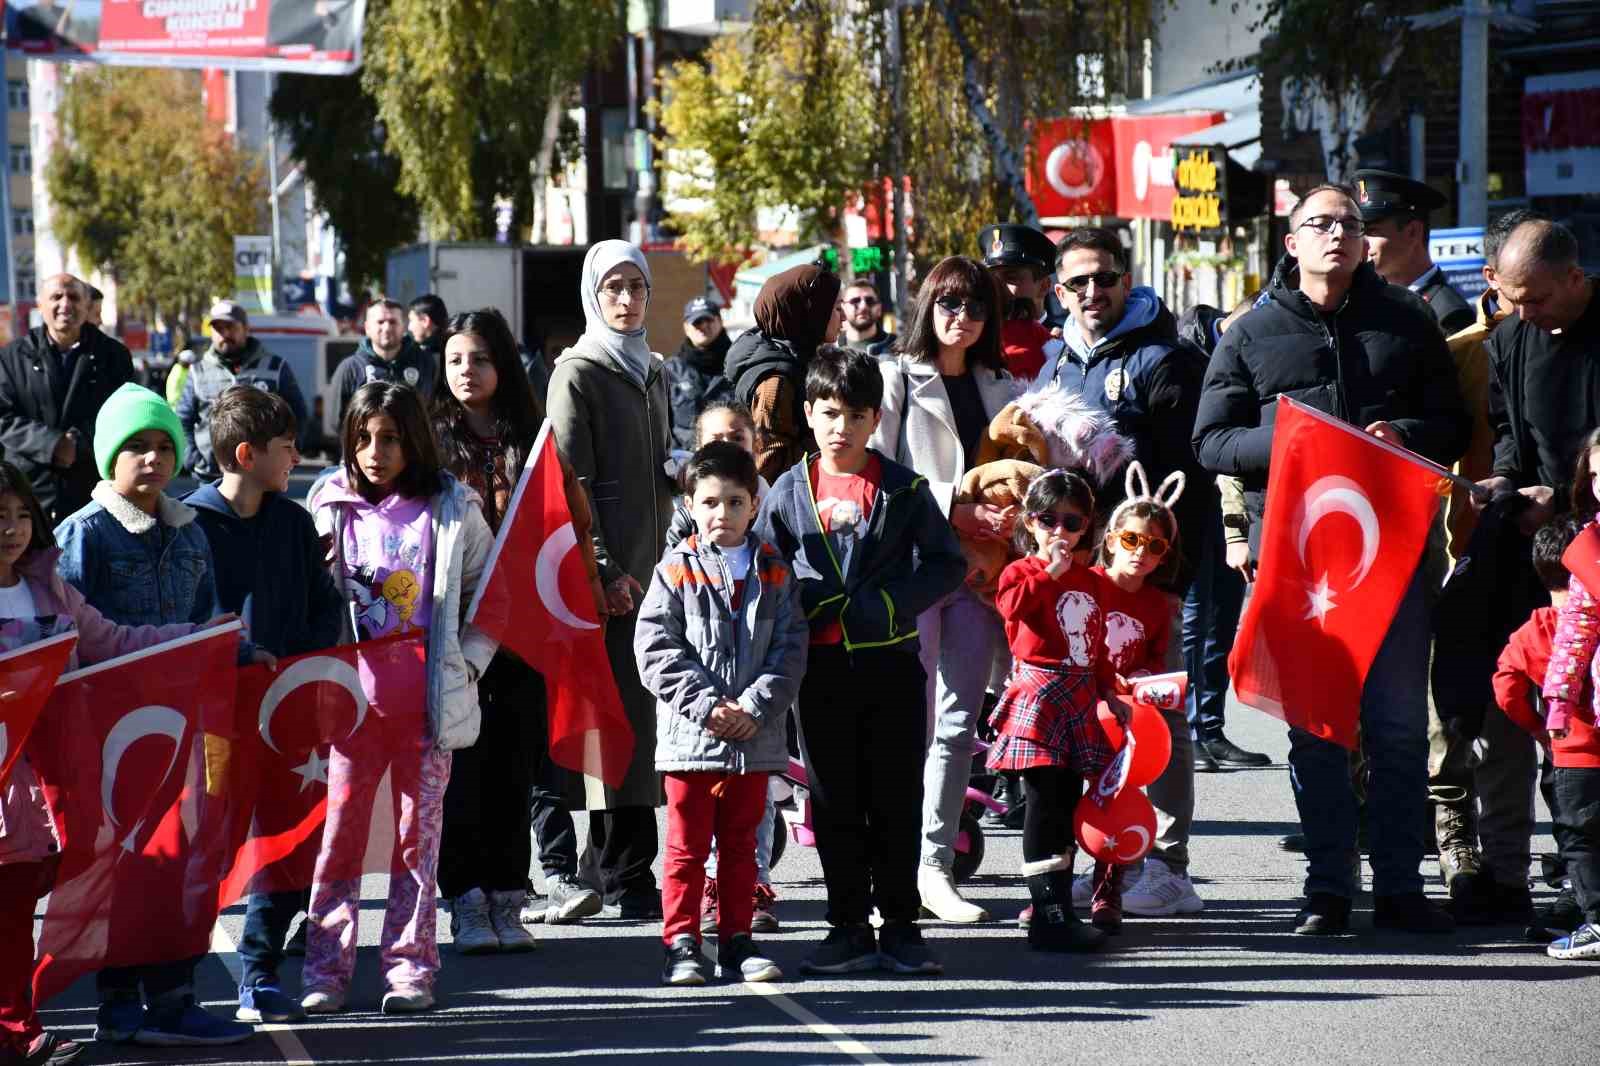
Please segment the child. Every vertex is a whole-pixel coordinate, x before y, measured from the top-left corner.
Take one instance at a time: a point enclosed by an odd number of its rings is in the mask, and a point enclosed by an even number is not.
[[[768,775],[788,765],[786,719],[804,671],[809,633],[794,580],[774,548],[751,533],[758,480],[753,455],[736,444],[715,441],[696,452],[685,469],[685,483],[698,531],[667,551],[656,570],[640,613],[635,642],[641,680],[658,698],[656,768],[664,774],[668,806],[663,878],[665,965],[661,979],[668,985],[703,985],[706,965],[700,950],[701,897],[713,831],[719,840],[718,893],[719,968],[753,983],[780,979],[780,968],[762,956],[750,935],[756,878],[756,834],[766,810]]]
[[[163,626],[120,626],[109,621],[56,573],[56,561],[60,554],[38,501],[25,477],[12,464],[0,462],[0,651],[8,651],[76,629],[79,642],[67,670],[129,653],[194,632],[197,626],[186,623]],[[23,755],[0,790],[0,1061],[61,1065],[81,1054],[82,1045],[43,1031],[31,1002],[30,982],[33,966],[33,918],[36,900],[48,891],[57,845],[36,777]]]
[[[216,613],[215,573],[207,540],[195,521],[196,511],[163,492],[183,460],[184,436],[176,415],[158,394],[130,382],[115,391],[97,415],[94,445],[96,462],[103,479],[92,491],[90,503],[63,521],[55,533],[62,552],[57,564],[58,574],[109,620],[122,625],[202,624]],[[194,968],[198,958],[151,965],[106,970],[97,975],[100,1003],[96,1018],[96,1041],[171,1046],[229,1044],[244,1040],[253,1033],[252,1027],[211,1015],[194,1001]],[[241,657],[269,660],[241,644]],[[148,1008],[141,1004],[140,985]]]
[[[439,961],[436,940],[436,879],[443,799],[450,772],[452,750],[473,744],[480,729],[477,682],[496,652],[494,640],[462,620],[489,554],[492,539],[477,495],[443,470],[418,392],[407,386],[377,381],[356,391],[346,412],[342,436],[343,465],[313,487],[309,504],[320,532],[333,537],[334,575],[357,613],[355,638],[365,640],[391,633],[421,630],[427,633],[427,722],[404,751],[333,748],[328,769],[329,813],[313,880],[302,1006],[311,1015],[342,1011],[355,962],[360,877],[348,874],[365,852],[377,782],[387,768],[398,796],[398,831],[380,947],[386,990],[380,1007],[385,1014],[431,1010]]]
[[[1106,647],[1105,607],[1115,591],[1103,576],[1073,563],[1072,553],[1094,522],[1094,496],[1087,482],[1078,475],[1058,468],[1039,475],[1030,485],[1014,535],[1017,551],[1026,555],[1001,571],[996,600],[1013,658],[1013,672],[992,720],[998,737],[987,758],[990,769],[1023,773],[1027,813],[1023,830],[1023,870],[1034,907],[1027,938],[1032,948],[1055,951],[1094,951],[1104,946],[1105,932],[1078,920],[1072,905],[1073,816],[1085,779],[1101,772],[1113,754],[1095,713],[1098,700],[1105,699],[1122,722],[1129,712],[1117,697],[1116,674]]]
[[[1173,613],[1173,598],[1149,581],[1167,578],[1178,566],[1178,525],[1171,509],[1182,493],[1185,479],[1181,472],[1172,472],[1152,496],[1142,465],[1135,460],[1126,474],[1126,496],[1110,515],[1101,549],[1101,564],[1092,570],[1107,579],[1105,594],[1105,652],[1120,681],[1165,670]],[[1091,923],[1109,933],[1120,930],[1125,866],[1097,862],[1089,878]],[[1174,733],[1188,728],[1179,709],[1163,714]]]
[[[222,476],[219,483],[203,485],[183,500],[194,509],[216,565],[217,598],[221,609],[241,613],[255,646],[274,656],[298,655],[337,645],[342,629],[343,598],[324,564],[324,552],[310,514],[287,495],[290,475],[301,459],[296,447],[297,422],[288,404],[280,395],[249,386],[234,386],[223,392],[212,406],[208,437]],[[243,968],[236,1019],[247,1022],[289,1022],[305,1018],[298,1000],[283,994],[276,976],[289,926],[309,900],[303,891],[254,894],[249,901],[239,952]]]
[[[1553,742],[1545,726],[1540,694],[1551,658],[1560,612],[1569,597],[1570,576],[1561,561],[1566,549],[1581,530],[1584,522],[1570,513],[1540,528],[1532,540],[1532,562],[1551,599],[1551,606],[1540,608],[1513,634],[1499,658],[1493,681],[1496,703],[1506,717],[1533,736],[1546,752],[1539,785],[1552,815],[1554,833],[1563,853],[1570,829],[1560,813],[1560,803],[1553,785],[1556,765],[1600,766],[1600,736],[1579,721],[1561,741]],[[1537,911],[1529,930],[1529,937],[1545,944],[1577,929],[1586,920],[1571,886],[1563,888],[1555,901]]]
[[[915,925],[921,907],[916,882],[921,836],[922,770],[927,743],[926,679],[918,658],[916,616],[951,592],[965,577],[966,565],[953,531],[924,479],[866,446],[880,419],[884,385],[876,358],[824,344],[806,370],[804,415],[820,449],[782,474],[763,506],[758,534],[777,548],[794,570],[810,625],[810,664],[798,697],[800,745],[812,786],[813,826],[827,890],[830,934],[801,968],[811,973],[837,974],[881,967],[897,973],[932,974],[943,972]],[[874,903],[884,922],[876,940],[867,919]]]

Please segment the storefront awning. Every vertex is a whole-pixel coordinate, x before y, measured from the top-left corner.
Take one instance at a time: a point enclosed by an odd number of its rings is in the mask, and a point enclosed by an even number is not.
[[[1261,154],[1261,123],[1259,108],[1237,115],[1218,125],[1178,137],[1172,143],[1176,145],[1224,145],[1234,162],[1247,169],[1253,169]]]
[[[1128,114],[1166,114],[1190,111],[1224,112],[1226,119],[1221,124],[1173,139],[1173,144],[1226,145],[1233,161],[1248,169],[1253,169],[1261,154],[1260,81],[1254,70],[1248,70],[1175,92],[1128,103]]]

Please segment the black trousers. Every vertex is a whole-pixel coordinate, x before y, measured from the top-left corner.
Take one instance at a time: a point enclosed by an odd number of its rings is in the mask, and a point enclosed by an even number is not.
[[[651,868],[658,851],[658,833],[654,807],[636,806],[589,812],[588,842],[580,860],[579,878],[602,894],[605,904],[618,904],[626,894],[656,894],[657,886]]]
[[[915,654],[895,648],[847,651],[840,646],[815,645],[798,698],[800,747],[811,785],[812,823],[828,896],[827,920],[835,927],[865,923],[875,903],[885,922],[913,922],[921,909],[915,876],[920,862],[923,783],[927,725],[926,676]]]
[[[1553,832],[1565,862],[1577,901],[1588,923],[1600,923],[1600,768],[1556,768],[1552,776],[1556,803],[1553,809]]]
[[[550,756],[548,742],[548,704],[541,723],[546,739],[539,744],[533,769],[533,778],[527,801],[531,809],[531,823],[542,869],[547,880],[563,874],[576,876],[578,867],[578,846],[575,825],[567,800],[568,770],[553,761]]]
[[[1067,854],[1074,846],[1073,817],[1083,789],[1083,775],[1065,767],[1041,766],[1024,770],[1022,774],[1026,799],[1022,840],[1024,862],[1037,862]]]
[[[509,654],[496,655],[478,685],[482,722],[479,739],[472,747],[455,751],[444,801],[438,872],[439,891],[446,898],[458,897],[476,887],[488,892],[526,889],[532,853],[529,796],[533,766],[545,744],[545,688],[542,676]]]

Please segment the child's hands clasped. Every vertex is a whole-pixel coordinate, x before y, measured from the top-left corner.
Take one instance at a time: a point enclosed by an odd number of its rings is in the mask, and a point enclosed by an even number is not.
[[[713,735],[723,739],[737,742],[750,739],[755,736],[758,729],[758,723],[738,705],[737,701],[723,700],[713,708],[707,720],[707,728]]]

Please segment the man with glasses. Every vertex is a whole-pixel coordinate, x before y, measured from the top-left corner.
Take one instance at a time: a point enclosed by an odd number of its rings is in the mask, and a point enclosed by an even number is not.
[[[1264,298],[1225,332],[1208,366],[1193,435],[1200,462],[1211,472],[1243,478],[1258,545],[1277,398],[1283,394],[1447,466],[1465,452],[1471,428],[1447,346],[1431,312],[1414,293],[1385,282],[1365,256],[1364,227],[1353,189],[1325,184],[1308,191],[1291,213],[1286,249]],[[1422,567],[1418,567],[1366,678],[1360,709],[1370,809],[1378,815],[1370,821],[1375,927],[1413,932],[1448,933],[1455,927],[1451,915],[1426,899],[1419,867],[1423,855],[1428,763],[1427,692],[1431,633]],[[1309,862],[1304,902],[1294,923],[1297,934],[1332,935],[1348,931],[1351,902],[1358,886],[1357,804],[1346,750],[1302,730],[1291,729],[1289,762]]]
[[[844,346],[875,357],[888,357],[898,337],[883,328],[884,306],[874,282],[864,277],[858,277],[845,288],[842,300],[844,315]]]
[[[1365,227],[1368,256],[1379,274],[1390,283],[1411,289],[1427,304],[1447,338],[1473,324],[1475,317],[1472,307],[1447,281],[1441,269],[1433,263],[1429,250],[1429,213],[1447,206],[1448,199],[1428,185],[1388,171],[1365,169],[1354,172],[1357,200]]]
[[[731,345],[722,321],[720,306],[703,296],[697,296],[687,301],[683,313],[684,340],[675,354],[663,366],[669,397],[669,418],[675,450],[693,451],[695,422],[701,410],[712,404],[734,400],[733,387],[724,375],[726,357]]]

